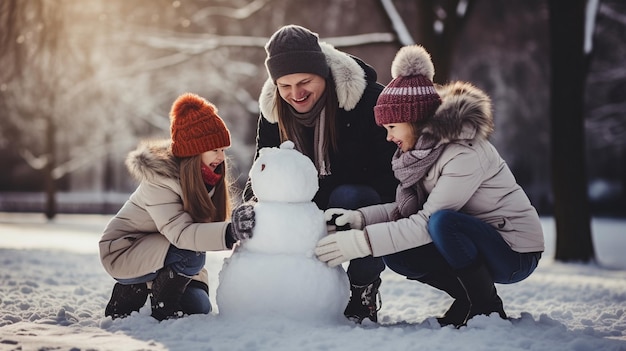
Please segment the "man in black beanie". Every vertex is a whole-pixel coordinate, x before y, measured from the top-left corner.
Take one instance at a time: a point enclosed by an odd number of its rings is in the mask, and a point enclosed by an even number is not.
[[[262,89],[259,100],[261,114],[258,120],[256,143],[256,158],[260,149],[267,147],[277,147],[285,140],[293,141],[297,150],[308,156],[317,168],[319,176],[319,189],[313,200],[320,209],[337,208],[354,209],[365,206],[394,201],[397,182],[391,168],[391,159],[396,148],[394,144],[386,141],[386,130],[376,125],[373,109],[383,86],[377,82],[377,73],[372,67],[358,58],[340,51],[327,43],[320,42],[317,34],[301,26],[288,25],[281,28],[272,35],[265,47],[267,54],[265,63],[269,76]],[[381,283],[380,274],[386,267],[381,259],[369,256],[350,261],[347,271],[351,284],[351,299],[344,313],[350,319],[360,324],[365,317],[376,322],[379,307],[377,303],[378,289]],[[248,181],[244,194],[244,200],[252,200],[254,195]]]

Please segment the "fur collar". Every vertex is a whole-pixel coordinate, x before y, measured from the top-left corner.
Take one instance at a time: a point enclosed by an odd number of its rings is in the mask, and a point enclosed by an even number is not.
[[[494,129],[491,100],[488,95],[468,82],[455,82],[441,86],[436,86],[437,91],[442,99],[442,103],[436,111],[434,117],[424,126],[424,131],[432,134],[441,140],[456,140],[480,138],[486,139],[493,133]]]
[[[347,54],[336,49],[331,45],[324,42],[320,42],[320,46],[325,56],[335,83],[339,107],[349,111],[355,108],[362,96],[367,85],[366,74],[364,70],[357,61]],[[278,119],[275,108],[275,102],[276,86],[271,78],[268,78],[263,85],[259,100],[259,104],[262,115],[271,123],[277,123]]]
[[[179,167],[177,162],[171,151],[170,144],[170,140],[165,139],[163,140],[143,141],[138,146],[136,150],[130,152],[126,160],[126,165],[131,175],[138,181],[152,181],[156,178],[163,177],[173,179],[179,179]]]

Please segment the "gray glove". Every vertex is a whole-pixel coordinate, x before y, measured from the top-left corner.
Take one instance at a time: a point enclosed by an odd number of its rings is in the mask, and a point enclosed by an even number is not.
[[[238,206],[232,211],[231,220],[231,225],[229,226],[232,236],[235,241],[240,240],[248,239],[252,237],[253,233],[252,231],[255,225],[255,221],[254,202],[245,202]]]

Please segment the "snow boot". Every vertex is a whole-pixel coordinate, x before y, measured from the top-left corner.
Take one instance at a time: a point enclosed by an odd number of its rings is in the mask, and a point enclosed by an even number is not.
[[[160,321],[167,319],[178,318],[183,316],[183,312],[180,303],[181,298],[192,278],[174,272],[169,266],[161,269],[154,280],[152,286],[151,302],[152,312],[152,317]]]
[[[362,286],[351,284],[351,296],[347,306],[343,314],[350,320],[360,324],[365,318],[369,318],[373,322],[377,322],[377,313],[382,305],[380,297],[379,288],[381,284],[381,279],[377,278],[373,283]],[[378,299],[378,307],[377,305],[377,301]]]
[[[450,271],[451,272],[439,272],[431,273],[418,279],[417,280],[445,292],[454,299],[453,303],[444,314],[442,317],[437,317],[438,323],[443,327],[449,325],[459,326],[465,323],[466,318],[471,305],[464,288],[454,273]]]
[[[458,272],[458,278],[464,289],[470,302],[470,307],[467,311],[467,315],[463,323],[459,325],[455,324],[457,328],[466,324],[468,320],[477,315],[489,315],[495,311],[503,319],[508,319],[503,307],[503,303],[497,292],[493,279],[486,266],[482,264]]]
[[[124,285],[119,283],[115,283],[110,300],[105,309],[105,316],[110,316],[114,319],[127,317],[134,311],[139,311],[144,305],[148,296],[149,291],[146,283]]]

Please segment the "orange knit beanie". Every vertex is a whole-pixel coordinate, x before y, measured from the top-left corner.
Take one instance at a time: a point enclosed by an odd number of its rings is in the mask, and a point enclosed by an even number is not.
[[[170,113],[171,127],[171,142],[172,153],[178,157],[188,157],[196,155],[212,150],[230,146],[230,133],[224,122],[217,114],[217,108],[211,103],[199,96],[191,93],[185,93],[177,98],[173,105]]]

